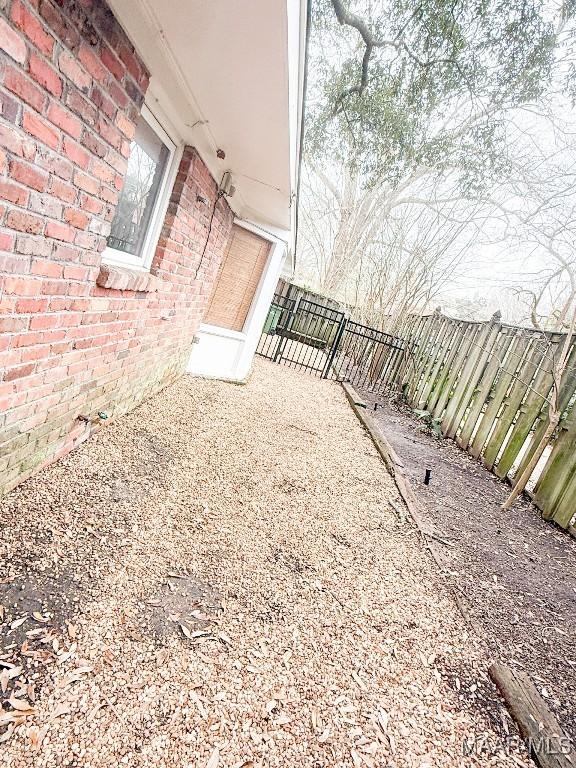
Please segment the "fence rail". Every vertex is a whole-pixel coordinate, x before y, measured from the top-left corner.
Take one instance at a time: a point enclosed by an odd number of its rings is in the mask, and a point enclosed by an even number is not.
[[[384,332],[347,319],[344,312],[330,305],[324,305],[301,296],[294,300],[275,293],[257,349],[258,354],[288,366],[302,369],[319,376],[349,381],[373,390],[386,386],[391,374],[399,368],[403,357],[404,345],[401,339]]]

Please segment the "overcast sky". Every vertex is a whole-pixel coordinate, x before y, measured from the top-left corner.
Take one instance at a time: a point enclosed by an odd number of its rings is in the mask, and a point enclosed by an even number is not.
[[[557,198],[554,206],[571,206],[576,194],[576,111],[567,97],[561,95],[559,86],[558,93],[545,104],[536,104],[514,114],[507,133],[510,159],[523,168],[524,185],[518,184],[515,178],[511,184],[501,184],[487,192],[496,202],[491,215],[489,205],[482,210],[482,225],[477,221],[470,225],[474,241],[468,246],[462,267],[452,273],[442,292],[439,302],[448,308],[465,299],[478,300],[486,304],[485,314],[490,314],[498,307],[506,319],[517,321],[522,313],[508,288],[525,285],[534,285],[551,261],[545,250],[519,226],[522,219],[532,221],[530,213],[538,207],[537,198],[564,187],[563,196]],[[326,34],[322,40],[313,42],[322,46],[322,55],[333,64],[338,58],[338,45],[342,45],[342,39]],[[308,98],[317,98],[321,68],[315,64],[319,49],[312,52]],[[534,183],[536,192],[531,196],[526,196],[523,189]],[[344,44],[350,46],[355,37],[352,31]],[[455,250],[461,246],[460,240],[450,246]],[[559,81],[562,74],[559,68],[557,74]],[[463,233],[464,240],[470,234]]]

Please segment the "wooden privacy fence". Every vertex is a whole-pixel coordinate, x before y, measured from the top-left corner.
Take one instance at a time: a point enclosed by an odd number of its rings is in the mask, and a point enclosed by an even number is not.
[[[486,323],[459,321],[437,313],[427,316],[410,318],[401,334],[407,343],[403,365],[388,384],[403,388],[407,402],[414,408],[426,411],[439,425],[444,436],[454,440],[500,478],[508,478],[513,485],[528,464],[546,429],[549,398],[553,384],[553,365],[565,335],[519,328],[501,323],[497,314]],[[545,517],[565,528],[570,527],[576,515],[576,346],[573,343],[568,365],[560,383],[560,404],[563,414],[561,422],[533,473],[528,488],[534,501]]]

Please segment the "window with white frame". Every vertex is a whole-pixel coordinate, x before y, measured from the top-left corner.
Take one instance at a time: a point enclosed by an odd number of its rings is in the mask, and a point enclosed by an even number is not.
[[[173,168],[177,147],[152,114],[148,108],[144,106],[131,144],[126,173],[108,238],[104,258],[106,262],[136,267],[146,268],[150,265],[166,206],[168,194],[167,184]]]

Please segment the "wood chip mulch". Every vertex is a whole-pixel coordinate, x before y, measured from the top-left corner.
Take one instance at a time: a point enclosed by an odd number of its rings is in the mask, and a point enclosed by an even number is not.
[[[78,450],[0,500],[0,702],[0,764],[8,768],[58,766],[78,767],[237,768],[288,766],[295,768],[490,766],[530,766],[511,722],[486,675],[489,660],[484,645],[465,624],[416,530],[397,515],[399,496],[369,437],[363,433],[339,386],[260,360],[247,387],[185,377],[98,433]]]

